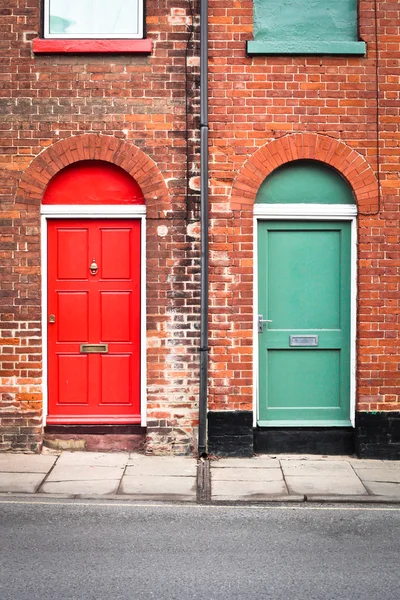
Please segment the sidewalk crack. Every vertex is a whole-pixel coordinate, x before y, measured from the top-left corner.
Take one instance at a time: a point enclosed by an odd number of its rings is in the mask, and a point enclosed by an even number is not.
[[[61,454],[57,456],[52,466],[45,476],[42,480],[40,484],[36,490],[35,493],[41,493],[41,489],[46,482],[50,474],[51,474],[57,463],[59,458],[60,458]]]
[[[365,490],[369,496],[370,496],[374,495],[370,493],[369,489],[365,486],[363,481],[354,468],[353,464],[349,461],[348,463],[356,476]]]

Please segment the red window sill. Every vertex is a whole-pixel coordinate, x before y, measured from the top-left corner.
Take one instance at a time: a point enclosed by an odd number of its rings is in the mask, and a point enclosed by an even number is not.
[[[120,53],[150,54],[152,50],[152,40],[148,38],[131,40],[132,39],[101,39],[51,39],[35,38],[33,41],[33,52],[36,54],[50,54],[54,53],[63,54],[69,53],[72,54],[111,53],[115,54]]]

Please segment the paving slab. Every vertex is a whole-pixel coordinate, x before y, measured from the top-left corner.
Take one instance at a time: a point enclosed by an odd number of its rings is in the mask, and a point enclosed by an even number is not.
[[[285,475],[285,479],[290,494],[302,494],[306,495],[310,494],[347,495],[353,495],[357,496],[368,495],[367,491],[361,482],[355,474],[351,477],[334,477],[329,474],[322,473],[318,476],[314,475],[294,476],[289,476]]]
[[[49,475],[46,481],[49,482],[62,482],[106,480],[120,480],[124,472],[122,467],[85,466],[60,466],[56,465]]]
[[[23,493],[34,493],[37,491],[45,476],[45,473],[0,473],[0,492]]]
[[[288,492],[284,481],[240,481],[216,481],[212,480],[211,489],[211,499],[217,501],[231,501],[250,502],[268,500],[275,496],[287,496]]]
[[[47,494],[61,494],[70,496],[81,495],[108,495],[117,493],[120,483],[120,479],[111,479],[107,480],[97,480],[55,481],[45,482],[40,489],[40,492]]]
[[[302,494],[306,495],[313,494],[340,495],[345,496],[350,495],[359,496],[368,495],[367,491],[351,466],[347,461],[317,460],[288,460],[284,459],[280,461],[288,489],[291,494]]]
[[[400,500],[400,483],[383,482],[371,481],[363,481],[365,486],[372,495],[377,496],[384,496],[389,497]]]
[[[400,464],[400,461],[391,461],[389,462],[382,459],[363,459],[352,457],[348,457],[348,461],[351,465],[355,466],[359,465],[360,466],[371,467],[375,467],[380,466],[384,464],[391,464],[392,462],[396,464]]]
[[[393,466],[389,464],[382,464],[378,466],[356,465],[352,464],[353,468],[362,481],[364,480],[368,481],[379,482],[396,483],[400,483],[400,465]]]
[[[126,475],[131,476],[163,476],[170,477],[174,476],[181,477],[196,477],[197,467],[197,460],[189,457],[148,457],[139,455],[136,457],[130,457],[126,471]]]
[[[225,458],[216,460],[211,462],[211,468],[213,469],[236,468],[240,469],[247,468],[256,469],[263,468],[261,469],[274,468],[279,468],[279,463],[278,459],[260,456],[261,457],[245,458]]]
[[[159,500],[164,499],[180,501],[185,500],[196,501],[196,479],[192,477],[162,476],[152,476],[144,475],[139,478],[125,475],[122,480],[119,492],[121,494],[128,494],[143,500],[148,499]]]
[[[56,456],[43,455],[11,454],[0,454],[0,472],[17,473],[47,473],[56,461],[58,457]]]
[[[309,454],[285,454],[264,455],[259,456],[267,456],[270,458],[275,458],[281,460],[299,461],[303,462],[310,461],[322,461],[324,462],[328,460],[331,462],[349,462],[349,460],[353,460],[353,457],[349,457],[349,455],[343,455]],[[360,460],[358,459],[354,457],[354,460]]]
[[[57,467],[61,466],[64,467],[75,466],[73,467],[86,466],[113,467],[125,467],[129,458],[129,453],[112,453],[90,452],[65,452],[64,450],[61,454],[57,462]]]
[[[262,482],[267,481],[283,481],[283,477],[282,470],[279,468],[267,468],[263,469],[257,468],[226,468],[212,469],[211,472],[212,481],[258,481]]]
[[[318,460],[309,460],[305,461],[299,460],[280,460],[281,467],[285,476],[300,476],[305,477],[322,476],[326,475],[340,477],[346,477],[354,478],[355,474],[353,468],[348,462],[344,461]]]

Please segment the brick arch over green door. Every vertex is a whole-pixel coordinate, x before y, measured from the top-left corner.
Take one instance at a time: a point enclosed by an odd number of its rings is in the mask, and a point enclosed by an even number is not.
[[[259,362],[259,390],[258,425],[262,427],[347,427],[351,425],[350,401],[351,387],[351,219],[340,217],[340,205],[355,205],[354,196],[350,185],[335,169],[320,162],[306,159],[290,162],[274,170],[262,183],[256,197],[256,203],[269,205],[286,204],[288,211],[287,218],[274,218],[268,210],[258,221],[258,300],[257,313],[263,319],[258,328]],[[335,212],[327,217],[314,216],[316,205],[332,205]],[[290,207],[299,204],[308,204],[307,215],[296,220]]]
[[[283,203],[300,204],[355,204],[354,193],[348,183],[340,173],[331,167],[321,162],[313,160],[297,160],[283,165],[274,170],[262,183],[257,193],[255,202],[277,204]]]
[[[322,162],[336,170],[349,184],[353,191],[359,214],[373,214],[379,211],[379,187],[377,179],[373,170],[365,158],[351,147],[336,139],[327,136],[310,133],[298,133],[279,138],[266,144],[253,153],[245,162],[239,170],[233,184],[230,199],[230,208],[234,211],[247,211],[252,210],[258,192],[266,177],[279,167],[292,161],[303,160],[314,160]]]

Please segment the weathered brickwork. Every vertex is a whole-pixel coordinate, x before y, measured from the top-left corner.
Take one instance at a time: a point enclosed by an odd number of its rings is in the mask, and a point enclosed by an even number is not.
[[[129,54],[33,55],[32,40],[40,35],[40,0],[13,0],[0,11],[0,114],[1,148],[0,167],[0,334],[2,358],[0,377],[0,450],[39,451],[42,443],[43,358],[42,349],[42,270],[40,204],[48,181],[65,166],[80,160],[108,160],[131,174],[141,186],[147,205],[146,313],[147,323],[147,414],[146,451],[156,453],[187,453],[195,451],[198,413],[199,280],[199,0],[147,0],[146,5],[147,36],[154,42],[150,56]],[[209,0],[210,28],[209,92],[210,130],[210,337],[209,408],[217,413],[218,429],[223,411],[243,411],[247,428],[251,427],[254,394],[253,367],[254,268],[253,205],[260,183],[277,167],[300,157],[323,161],[342,173],[354,190],[358,208],[357,388],[356,411],[399,413],[399,287],[400,33],[399,2],[359,0],[359,35],[368,44],[366,57],[330,56],[246,56],[246,41],[253,38],[253,0]],[[252,432],[240,430],[241,443],[251,445]]]
[[[47,183],[62,167],[82,159],[99,159],[113,162],[132,174],[141,186],[147,202],[147,450],[151,452],[191,453],[196,446],[198,370],[198,264],[197,191],[193,183],[198,175],[198,23],[196,2],[159,0],[146,3],[147,36],[153,40],[153,52],[148,56],[127,54],[33,55],[32,40],[40,35],[40,0],[14,0],[1,10],[1,188],[1,258],[0,327],[2,343],[2,366],[0,374],[0,450],[39,450],[42,442],[42,373],[40,203]]]
[[[210,409],[215,410],[253,410],[253,205],[259,185],[274,168],[296,158],[314,158],[332,165],[347,178],[356,195],[359,213],[358,224],[357,411],[399,411],[399,192],[399,144],[400,10],[397,2],[359,1],[359,37],[367,43],[367,57],[246,56],[246,41],[252,39],[253,23],[253,1],[227,3],[223,0],[210,0],[210,138],[211,216],[210,253],[211,361]]]

